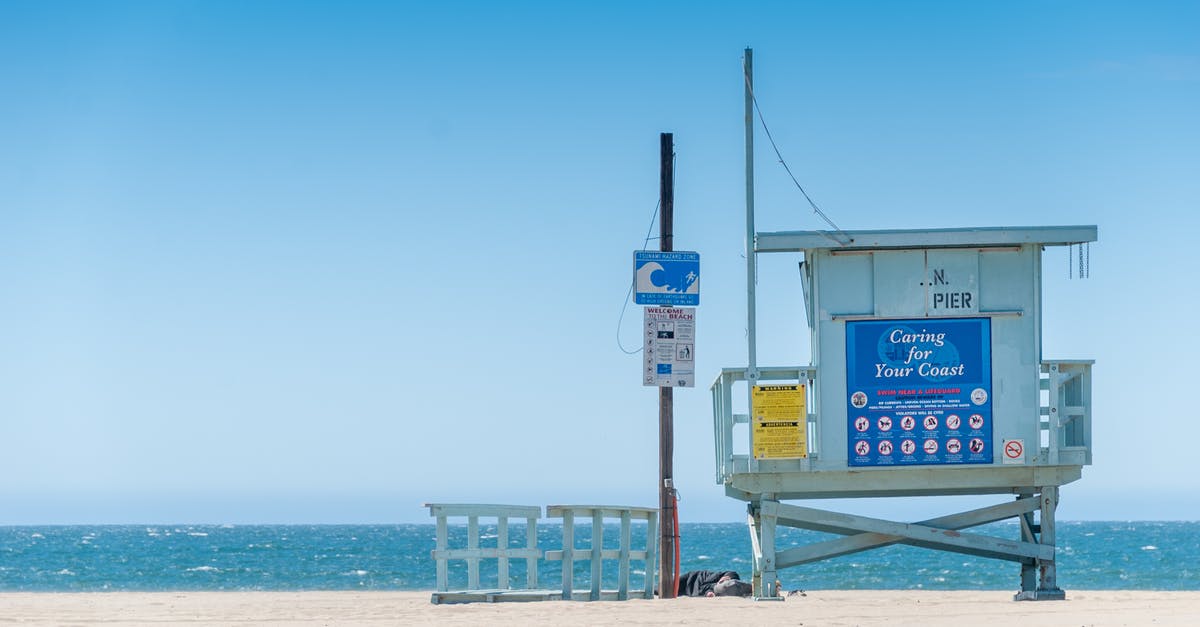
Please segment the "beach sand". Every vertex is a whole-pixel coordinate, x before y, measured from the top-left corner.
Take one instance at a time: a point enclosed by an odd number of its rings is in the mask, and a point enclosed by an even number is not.
[[[1011,592],[932,591],[813,591],[772,603],[738,598],[691,598],[613,602],[545,602],[431,605],[429,592],[318,592],[0,593],[0,625],[260,625],[562,625],[767,624],[817,626],[890,625],[940,625],[960,627],[964,624],[1038,626],[1142,625],[1193,627],[1200,624],[1200,592],[1104,591],[1068,591],[1066,601],[1014,602]]]

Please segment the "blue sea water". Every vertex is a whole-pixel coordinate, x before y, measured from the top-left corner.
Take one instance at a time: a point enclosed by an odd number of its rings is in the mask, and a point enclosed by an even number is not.
[[[435,564],[430,555],[436,539],[433,524],[402,525],[134,526],[0,526],[0,591],[321,590],[432,590],[435,586]],[[1060,522],[1058,531],[1059,585],[1067,589],[1200,590],[1200,522]],[[1019,587],[1018,564],[903,546],[894,546],[780,571],[783,589],[958,589],[1013,590]],[[751,570],[749,537],[743,524],[684,524],[681,528],[681,570],[703,569],[738,570],[747,578]],[[784,528],[777,543],[782,547],[803,544],[830,536]],[[538,565],[540,587],[555,588],[561,579],[560,563],[542,560]],[[561,527],[548,524],[538,526],[540,549],[557,548],[561,543]],[[1018,537],[1016,523],[997,523],[975,531],[1003,537]],[[465,565],[451,561],[451,588],[466,588]],[[481,568],[482,585],[495,585],[495,560]],[[525,580],[524,560],[514,560],[509,576],[514,582]],[[482,524],[483,546],[495,546],[496,528]],[[523,525],[510,528],[510,545],[519,546],[525,534]],[[615,567],[605,563],[605,585],[615,587]],[[577,547],[590,543],[587,526],[577,530]],[[451,544],[465,537],[465,526],[451,527]],[[576,563],[578,581],[587,581],[588,562]],[[634,586],[644,577],[644,565],[634,561]],[[605,528],[605,538],[617,538],[616,529]],[[635,537],[646,530],[635,526]]]

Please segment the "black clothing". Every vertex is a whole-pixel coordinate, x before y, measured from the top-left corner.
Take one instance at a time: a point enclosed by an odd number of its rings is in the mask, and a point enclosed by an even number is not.
[[[728,576],[733,579],[740,579],[738,572],[730,571],[697,570],[683,573],[679,576],[679,584],[677,590],[677,596],[706,596],[723,577]]]

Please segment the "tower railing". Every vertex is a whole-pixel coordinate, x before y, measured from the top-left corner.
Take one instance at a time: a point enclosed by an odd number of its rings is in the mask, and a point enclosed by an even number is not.
[[[1057,360],[1042,362],[1040,385],[1044,392],[1040,424],[1043,443],[1043,455],[1049,465],[1091,465],[1092,426],[1091,405],[1091,370],[1094,360]]]
[[[733,413],[734,383],[749,381],[747,369],[739,368],[724,368],[710,387],[713,405],[716,483],[721,484],[735,472],[749,472],[753,461],[748,454],[735,454],[734,424],[749,424],[750,420],[748,413]],[[817,367],[759,367],[757,381],[796,381],[807,386],[805,391],[810,397],[805,407],[811,407],[812,381],[816,378]],[[807,432],[810,453],[816,453],[815,444],[818,440],[815,423],[806,416]]]
[[[1051,360],[1040,363],[1040,379],[1041,395],[1039,431],[1041,443],[1041,454],[1034,463],[1052,466],[1079,466],[1092,464],[1092,421],[1091,408],[1093,360]],[[734,412],[734,384],[749,381],[745,368],[724,368],[710,387],[712,395],[716,483],[723,484],[734,474],[754,472],[755,462],[750,455],[735,453],[735,425],[749,424],[749,414]],[[811,402],[812,384],[818,374],[817,367],[760,367],[758,371],[758,381],[796,381],[809,384],[807,392]],[[808,438],[810,459],[819,457],[817,423],[810,414],[808,421]],[[802,462],[797,469],[803,472],[807,465]]]

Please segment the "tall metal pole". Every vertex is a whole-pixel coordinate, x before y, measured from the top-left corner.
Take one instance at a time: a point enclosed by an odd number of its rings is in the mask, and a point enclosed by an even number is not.
[[[756,260],[754,249],[755,230],[754,209],[754,140],[753,126],[754,116],[753,75],[753,50],[747,47],[744,52],[745,128],[745,160],[746,214],[745,252],[747,279],[747,297],[748,381],[752,387],[758,376],[756,354]]]
[[[676,504],[673,483],[673,387],[660,387],[659,413],[660,465],[660,507],[661,517],[660,556],[660,598],[671,599],[676,598],[675,579]],[[673,134],[663,132],[660,136],[660,191],[661,205],[660,228],[660,251],[668,252],[673,250]]]
[[[747,387],[747,413],[753,416],[753,389],[758,379],[756,347],[756,259],[754,247],[755,233],[754,206],[754,136],[753,53],[751,48],[745,48],[743,61],[744,87],[745,158],[746,212],[745,251],[747,292],[747,325],[748,365],[746,373]],[[760,515],[761,500],[751,502],[752,533],[756,543],[761,543],[764,529]],[[766,597],[760,564],[756,563],[753,570],[752,582],[754,594],[759,597]],[[767,540],[772,539],[768,533]]]

